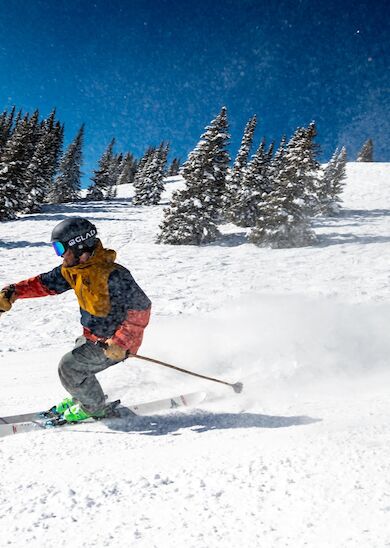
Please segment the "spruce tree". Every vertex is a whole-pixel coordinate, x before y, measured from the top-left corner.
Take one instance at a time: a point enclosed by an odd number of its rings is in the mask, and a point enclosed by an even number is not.
[[[146,150],[144,154],[141,158],[137,166],[137,169],[134,178],[133,182],[134,188],[135,193],[137,193],[137,189],[140,184],[142,187],[142,183],[144,176],[144,169],[146,165],[151,160],[154,155],[156,151],[156,147],[149,146]]]
[[[168,146],[162,143],[159,148],[154,151],[153,155],[151,155],[139,173],[138,181],[135,187],[135,193],[133,201],[134,205],[157,205],[160,201],[162,193],[164,189],[164,170],[166,163],[168,151]]]
[[[110,185],[107,189],[105,195],[105,199],[109,200],[114,199],[117,195],[117,190],[118,180],[120,176],[122,168],[123,156],[122,152],[117,155],[114,154],[112,159],[110,171]]]
[[[182,190],[174,193],[169,207],[164,209],[164,215],[157,241],[161,243],[199,245],[213,241],[218,237],[219,232],[216,224],[219,218],[222,204],[222,196],[225,190],[225,186],[229,160],[227,148],[229,138],[226,108],[224,106],[219,114],[207,127],[198,144],[190,154],[182,169],[182,173],[187,186]]]
[[[321,207],[320,212],[324,215],[334,215],[340,212],[341,195],[344,185],[344,181],[346,177],[346,165],[347,157],[345,147],[344,146],[340,152],[337,148],[331,159],[325,168],[323,172],[321,183],[320,203]]]
[[[305,209],[307,216],[312,216],[318,213],[319,207],[319,194],[321,185],[320,176],[320,165],[318,161],[319,150],[320,146],[313,141],[317,135],[317,130],[315,122],[311,122],[308,127],[303,130],[302,144],[298,144],[299,153],[296,149],[297,157],[297,162],[301,165],[297,173],[297,179],[301,179],[304,189],[304,193]]]
[[[0,154],[12,134],[15,110],[15,105],[12,109],[10,114],[6,111],[3,112],[0,118]]]
[[[278,176],[273,181],[274,186],[272,191],[266,196],[261,208],[261,213],[257,219],[256,226],[250,234],[249,240],[261,247],[268,246],[276,248],[299,247],[312,244],[315,240],[315,235],[310,226],[307,214],[307,183],[314,165],[310,160],[311,148],[307,140],[311,132],[304,128],[298,128],[283,151],[281,162],[279,158]]]
[[[113,150],[115,143],[115,139],[112,140],[104,152],[99,162],[98,170],[95,170],[92,179],[93,183],[89,188],[86,198],[88,200],[96,201],[105,199],[108,191],[113,187],[113,177],[112,168],[115,161],[115,156]]]
[[[175,157],[176,158],[173,158],[172,162],[169,168],[168,167],[167,176],[169,177],[176,176],[179,174],[181,162],[180,163],[180,159]]]
[[[18,124],[6,144],[0,155],[0,221],[11,219],[15,218],[17,212],[23,209],[26,197],[26,189],[24,181],[24,175],[30,159],[31,149],[31,128],[28,116],[25,116]]]
[[[209,211],[210,217],[215,221],[219,220],[222,203],[222,198],[226,189],[226,180],[230,158],[227,149],[230,137],[228,130],[227,112],[224,106],[219,114],[207,127],[198,144],[190,154],[182,169],[182,174],[189,187],[200,190],[198,197]]]
[[[224,216],[229,220],[234,222],[235,215],[234,210],[240,189],[241,189],[245,169],[247,166],[249,156],[253,141],[254,133],[257,123],[257,118],[255,114],[247,123],[245,127],[241,143],[231,171],[226,180],[226,190],[223,199]]]
[[[232,204],[228,212],[228,219],[239,226],[244,227],[251,227],[255,226],[257,218],[260,213],[262,205],[266,195],[272,190],[269,177],[269,172],[270,162],[268,152],[265,151],[265,140],[263,140],[244,171],[239,189],[237,191],[235,200]]]
[[[35,148],[33,156],[26,170],[24,177],[24,183],[26,187],[26,198],[24,212],[28,213],[39,212],[44,201],[51,189],[53,176],[55,171],[56,163],[56,158],[54,148],[55,136],[49,126],[45,123],[41,125],[41,137]]]
[[[357,162],[374,162],[373,153],[373,141],[369,138],[364,144],[357,157]]]
[[[62,151],[64,136],[64,125],[55,119],[56,115],[56,109],[53,109],[48,118],[43,123],[43,129],[46,134],[51,137],[48,141],[47,146],[47,153],[48,157],[47,168],[47,172],[46,176],[48,185],[48,191],[50,188],[54,177],[59,168],[60,162],[62,155]]]
[[[338,156],[337,161],[334,179],[333,180],[333,184],[331,188],[331,195],[334,202],[341,202],[341,198],[340,196],[344,189],[345,185],[346,174],[347,154],[346,148],[343,146]]]
[[[82,151],[84,136],[84,123],[80,129],[74,140],[67,149],[60,163],[59,169],[59,173],[54,183],[54,187],[50,193],[49,201],[52,203],[64,203],[76,201],[80,198],[81,181]]]
[[[124,156],[120,166],[120,174],[117,181],[117,185],[130,184],[134,181],[134,177],[136,169],[136,163],[133,155],[128,152]]]

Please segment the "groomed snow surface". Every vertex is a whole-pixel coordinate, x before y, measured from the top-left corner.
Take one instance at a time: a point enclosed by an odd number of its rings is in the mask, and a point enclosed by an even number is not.
[[[164,207],[132,207],[131,188],[122,187],[115,202],[46,207],[44,212],[0,225],[0,287],[51,269],[59,262],[48,243],[53,226],[69,215],[84,215],[96,223],[105,246],[118,250],[118,262],[127,266],[153,301],[153,316],[140,353],[231,382],[244,381],[244,392],[237,396],[232,389],[137,360],[130,360],[99,375],[109,398],[135,403],[201,389],[208,391],[208,400],[197,409],[165,413],[121,424],[85,423],[64,430],[30,432],[0,439],[0,546],[52,548],[69,547],[200,548],[359,547],[390,547],[390,164],[349,164],[343,211],[339,217],[318,219],[313,223],[320,242],[314,247],[284,250],[261,249],[245,242],[245,231],[226,224],[222,240],[205,247],[155,245],[154,241]],[[65,395],[55,371],[59,360],[80,332],[78,306],[73,292],[59,296],[20,301],[0,321],[0,416],[50,407]],[[169,179],[162,201],[166,203],[172,190],[182,184],[179,179]]]

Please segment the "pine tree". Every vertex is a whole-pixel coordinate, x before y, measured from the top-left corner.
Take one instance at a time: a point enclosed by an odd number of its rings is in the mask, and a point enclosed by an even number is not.
[[[317,135],[317,130],[315,122],[311,122],[308,127],[303,130],[303,140],[301,146],[301,151],[296,160],[300,163],[300,168],[297,173],[297,178],[301,180],[304,187],[304,192],[305,210],[307,216],[312,216],[318,213],[319,207],[319,194],[321,185],[320,176],[320,165],[317,159],[319,154],[320,146],[313,141]]]
[[[323,175],[321,180],[320,207],[320,212],[324,215],[333,215],[339,213],[341,200],[340,195],[343,189],[346,176],[346,161],[347,159],[345,146],[340,152],[337,148],[331,159],[323,171]]]
[[[199,198],[204,204],[210,212],[210,217],[215,220],[219,219],[222,202],[222,198],[226,189],[226,180],[230,158],[227,149],[229,141],[227,114],[226,108],[223,107],[219,115],[207,127],[198,144],[190,154],[182,169],[182,174],[190,188],[199,189]]]
[[[154,151],[153,155],[149,157],[145,165],[139,173],[138,181],[135,187],[135,193],[133,201],[134,205],[157,205],[160,201],[162,193],[164,189],[164,170],[166,163],[169,147],[163,143],[161,143],[160,147]]]
[[[345,186],[346,172],[347,156],[347,152],[345,147],[343,146],[338,156],[337,161],[335,173],[331,190],[331,196],[334,202],[341,202],[340,196]],[[339,211],[340,207],[339,205],[338,209]]]
[[[180,159],[175,157],[176,158],[173,158],[172,162],[169,168],[168,167],[167,176],[170,177],[176,176],[179,174],[181,162],[180,163]]]
[[[93,184],[89,187],[86,199],[94,201],[102,200],[106,198],[107,192],[113,185],[112,167],[115,160],[115,156],[113,150],[115,143],[115,139],[112,140],[104,152],[99,162],[99,169],[94,171],[94,175],[92,178]]]
[[[0,221],[11,219],[15,218],[17,212],[23,209],[26,197],[26,188],[24,182],[24,175],[30,159],[31,136],[30,132],[31,128],[28,116],[26,116],[17,125],[1,153],[0,158]]]
[[[230,174],[227,176],[225,193],[223,197],[223,204],[224,216],[229,220],[234,222],[235,215],[234,211],[239,192],[241,189],[245,170],[247,166],[249,156],[253,141],[254,133],[257,123],[257,118],[255,114],[247,123],[245,127],[244,132],[240,146]]]
[[[123,154],[121,153],[117,155],[114,154],[112,159],[110,171],[110,185],[107,189],[105,195],[105,199],[108,200],[114,199],[117,195],[117,190],[118,180],[120,176],[122,170]]]
[[[283,167],[284,163],[284,159],[286,148],[287,139],[284,134],[276,152],[272,158],[269,154],[270,148],[267,154],[269,159],[268,174],[269,184],[272,190],[276,186],[279,176],[279,174]]]
[[[315,164],[315,159],[311,157],[312,149],[308,142],[312,137],[312,130],[309,125],[308,129],[298,128],[284,150],[282,155],[282,161],[279,160],[278,176],[273,182],[275,187],[266,197],[261,208],[261,213],[257,219],[256,226],[249,235],[249,240],[259,246],[268,246],[276,248],[299,247],[312,244],[315,240],[315,235],[310,226],[307,214],[308,180]]]
[[[373,155],[373,142],[370,138],[364,144],[357,157],[357,162],[374,162]]]
[[[214,241],[220,234],[216,225],[208,210],[203,205],[200,199],[192,195],[191,190],[187,188],[181,191],[174,191],[171,202],[168,208],[164,208],[164,216],[163,221],[160,226],[160,233],[157,238],[157,242],[174,245],[200,245]]]
[[[59,169],[59,173],[54,183],[54,187],[50,193],[49,199],[51,203],[64,203],[77,201],[80,197],[82,156],[82,151],[84,136],[84,123],[80,129],[74,140],[69,146],[64,155],[60,163]]]
[[[133,182],[134,188],[135,193],[137,193],[137,189],[140,184],[142,187],[142,183],[144,176],[144,169],[146,165],[151,159],[154,155],[157,148],[149,146],[146,150],[144,154],[141,158],[137,166],[137,169],[134,178]]]
[[[56,109],[53,109],[48,118],[43,121],[43,131],[48,134],[51,138],[48,143],[47,148],[48,161],[47,165],[48,169],[46,176],[48,184],[48,190],[53,182],[54,175],[58,171],[62,155],[62,151],[64,136],[64,125],[55,119],[56,113]]]
[[[239,226],[244,227],[251,227],[255,225],[261,210],[262,204],[266,196],[272,189],[269,178],[269,173],[270,162],[268,152],[265,151],[265,140],[263,140],[244,171],[242,177],[241,184],[237,192],[236,197],[228,213],[228,219]]]
[[[222,196],[224,192],[229,160],[227,148],[229,138],[226,108],[224,106],[219,114],[207,127],[198,144],[190,154],[182,169],[182,174],[186,183],[185,189],[174,193],[169,207],[164,209],[164,215],[157,241],[161,243],[198,245],[210,242],[216,239],[219,233],[216,223],[219,217],[222,204]]]
[[[267,159],[270,163],[272,160],[275,146],[275,142],[273,140],[270,145],[266,154],[267,158]]]
[[[33,156],[26,170],[24,177],[24,183],[26,187],[26,198],[24,212],[28,213],[39,212],[45,199],[52,189],[52,184],[53,178],[56,168],[56,161],[58,141],[58,136],[51,124],[45,121],[40,125],[41,136],[35,148]]]
[[[0,154],[12,134],[15,110],[15,105],[12,109],[10,114],[6,111],[3,112],[0,118]]]
[[[129,184],[133,183],[136,169],[136,162],[133,155],[130,153],[126,153],[121,163],[120,170],[120,174],[117,181],[117,185]]]

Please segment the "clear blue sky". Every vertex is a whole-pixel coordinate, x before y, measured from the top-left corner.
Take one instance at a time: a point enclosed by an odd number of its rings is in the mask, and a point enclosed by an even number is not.
[[[235,155],[245,123],[256,112],[260,121],[255,138],[279,139],[284,132],[290,136],[297,126],[317,120],[323,160],[327,160],[337,145],[345,144],[352,160],[365,139],[374,138],[376,160],[390,161],[388,145],[390,134],[390,65],[390,10],[388,1],[298,0],[212,0],[3,0],[0,5],[0,111],[13,105],[31,113],[37,107],[45,117],[55,105],[59,119],[65,123],[66,142],[71,141],[82,122],[86,124],[85,171],[88,176],[112,136],[117,138],[117,152],[130,150],[139,157],[148,145],[156,145],[163,139],[171,142],[172,154],[184,159],[197,142],[205,126],[219,111],[222,105],[227,106],[231,127],[231,155]]]

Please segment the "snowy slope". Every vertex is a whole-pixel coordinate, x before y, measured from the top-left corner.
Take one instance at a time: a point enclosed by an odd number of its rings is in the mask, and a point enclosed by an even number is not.
[[[380,547],[390,545],[389,355],[390,300],[388,258],[390,251],[390,164],[349,164],[342,216],[315,220],[314,227],[321,240],[316,247],[284,250],[259,249],[245,241],[245,231],[230,225],[223,227],[224,237],[216,244],[200,248],[155,245],[154,240],[164,207],[131,207],[131,188],[120,188],[120,196],[112,203],[48,207],[43,213],[0,225],[0,286],[53,268],[58,262],[48,243],[52,227],[67,215],[85,215],[96,223],[106,246],[118,250],[118,261],[126,265],[153,301],[153,317],[141,353],[232,382],[243,378],[246,390],[239,396],[229,389],[133,359],[100,375],[108,396],[135,403],[199,388],[208,390],[211,398],[197,410],[139,419],[121,426],[98,423],[74,426],[71,431],[37,432],[0,439],[0,546],[72,547],[233,547]],[[12,312],[1,317],[0,380],[0,416],[48,406],[63,396],[55,365],[80,331],[76,298],[70,292],[62,296],[16,302]],[[169,179],[163,203],[182,181]]]

